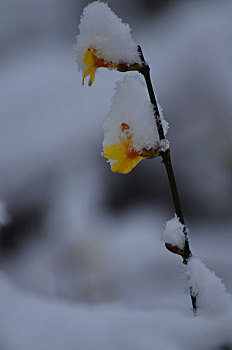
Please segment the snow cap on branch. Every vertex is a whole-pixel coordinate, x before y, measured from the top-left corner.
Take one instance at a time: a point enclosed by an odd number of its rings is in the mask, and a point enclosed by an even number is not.
[[[99,1],[94,1],[84,8],[79,27],[80,33],[77,37],[77,61],[79,69],[84,75],[89,67],[92,60],[92,68],[95,64],[95,68],[94,75],[97,68],[106,67],[111,69],[116,68],[118,64],[123,64],[132,65],[141,63],[137,50],[137,46],[132,39],[131,34],[131,30],[128,24],[124,24],[121,19],[116,16],[108,6],[107,4]],[[91,56],[88,52],[92,52]]]
[[[175,246],[181,249],[184,249],[185,242],[185,238],[183,230],[184,229],[184,225],[180,222],[178,217],[175,213],[175,216],[170,220],[166,222],[164,231],[162,232],[161,236],[161,240],[165,243],[171,244],[171,245],[175,247]]]
[[[115,164],[115,160],[120,160],[117,156],[120,152],[125,154],[122,157],[125,162],[133,159],[133,165],[136,158],[138,162],[144,157],[143,150],[157,149],[157,152],[160,146],[158,133],[153,113],[153,108],[148,98],[142,78],[140,76],[131,74],[127,76],[121,81],[117,82],[116,89],[112,102],[112,107],[108,116],[108,117],[103,126],[105,131],[103,143],[104,157],[109,159],[111,166]],[[167,132],[168,124],[163,118],[162,121],[165,135]],[[111,171],[119,172],[123,172],[113,166]],[[129,170],[123,174],[129,172],[137,163]],[[140,159],[136,157],[140,156]]]
[[[228,310],[232,310],[232,299],[231,295],[227,292],[225,286],[220,279],[216,276],[214,272],[209,270],[204,264],[201,260],[195,257],[191,257],[188,262],[186,267],[187,275],[188,282],[191,287],[192,293],[197,296],[197,306],[200,313],[209,316],[215,315],[220,315],[224,314]]]

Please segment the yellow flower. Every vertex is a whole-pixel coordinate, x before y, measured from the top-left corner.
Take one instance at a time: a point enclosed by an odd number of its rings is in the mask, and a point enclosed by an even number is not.
[[[84,54],[84,63],[87,67],[83,74],[82,86],[83,84],[84,86],[84,80],[89,74],[90,76],[88,84],[90,87],[94,81],[95,77],[96,70],[99,68],[103,67],[110,68],[110,69],[115,67],[114,66],[112,63],[113,62],[107,62],[102,58],[97,57],[96,52],[97,54],[97,50],[95,49],[91,49],[89,48]]]
[[[104,152],[104,157],[113,160],[118,160],[113,164],[111,165],[111,169],[113,172],[125,174],[129,173],[143,158],[140,154],[141,153],[132,148],[133,143],[131,134],[129,130],[131,128],[125,123],[121,123],[121,130],[124,137],[119,136],[120,144],[111,145],[107,146]]]

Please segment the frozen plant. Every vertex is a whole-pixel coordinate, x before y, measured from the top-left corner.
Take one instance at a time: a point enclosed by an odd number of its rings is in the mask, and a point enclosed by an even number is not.
[[[140,46],[137,47],[131,37],[129,26],[123,23],[111,10],[108,5],[99,1],[95,1],[87,6],[83,11],[79,27],[80,33],[77,37],[77,61],[79,69],[83,74],[82,84],[84,84],[84,79],[90,74],[89,86],[91,86],[95,77],[95,73],[98,68],[105,67],[110,69],[114,68],[123,72],[134,70],[142,74],[145,80],[150,99],[150,103],[148,103],[146,96],[141,88],[141,84],[137,78],[126,78],[123,82],[118,83],[110,113],[105,124],[105,135],[103,143],[104,157],[108,158],[113,172],[127,174],[144,158],[152,158],[161,156],[167,172],[172,193],[175,208],[175,212],[183,226],[184,246],[181,254],[185,265],[192,254],[189,247],[188,239],[171,161],[169,143],[166,138],[167,126],[169,125],[164,120],[162,113],[155,96],[150,77],[150,69],[145,60]],[[196,308],[196,296],[191,294],[191,287],[190,290],[191,298],[194,311]],[[170,244],[165,246],[171,251],[178,254],[174,247]],[[153,114],[153,123],[151,116]],[[145,119],[144,125],[143,118]]]
[[[202,301],[202,295],[207,295],[207,291],[202,292],[202,279],[197,279],[198,274],[208,277],[211,273],[200,263],[196,263],[193,259],[189,245],[188,234],[184,219],[172,165],[169,143],[166,138],[168,123],[164,120],[161,109],[157,102],[150,76],[150,68],[144,57],[140,46],[136,46],[131,37],[129,26],[121,21],[104,2],[95,1],[84,9],[79,27],[80,33],[77,37],[78,66],[83,75],[82,85],[89,74],[89,87],[93,83],[97,69],[103,67],[110,69],[115,69],[122,72],[136,71],[133,76],[126,76],[123,81],[117,83],[111,110],[104,125],[103,156],[109,160],[112,172],[127,174],[144,158],[154,158],[160,156],[167,172],[175,210],[175,215],[173,219],[167,222],[162,237],[166,247],[170,251],[181,256],[187,269],[188,290],[190,294],[192,305],[194,312],[201,304],[197,302],[198,292]],[[139,72],[145,80],[145,85],[139,76]],[[149,102],[144,88],[146,87],[150,100]],[[225,297],[222,292],[221,298]]]
[[[159,155],[159,152],[163,146],[160,142],[156,126],[154,122],[153,109],[151,102],[147,98],[144,82],[141,77],[137,75],[127,76],[122,80],[118,82],[116,88],[111,109],[107,119],[104,124],[104,131],[105,131],[103,143],[104,157],[109,159],[112,171],[125,174],[129,172],[144,158],[151,158]],[[163,118],[162,122],[166,135],[168,128],[168,124]]]
[[[107,4],[97,1],[95,1],[84,8],[79,27],[80,32],[77,38],[77,61],[79,70],[83,72],[83,78],[82,83],[84,86],[84,80],[89,74],[90,76],[88,85],[91,86],[95,78],[96,69],[101,68],[116,69],[120,71],[135,70],[139,65],[141,63],[136,44],[134,42],[131,37],[131,30],[128,24],[124,24],[110,9]]]

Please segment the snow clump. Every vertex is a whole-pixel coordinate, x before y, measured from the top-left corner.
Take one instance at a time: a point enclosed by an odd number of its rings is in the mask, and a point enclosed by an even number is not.
[[[121,124],[126,123],[130,128],[130,132],[132,136],[134,150],[139,152],[143,150],[144,148],[148,150],[152,148],[156,148],[159,144],[159,137],[153,113],[153,109],[152,105],[148,99],[144,82],[140,76],[131,73],[121,81],[117,82],[115,93],[112,100],[112,106],[107,118],[103,125],[104,131],[103,150],[110,145],[119,144],[119,138],[121,131]],[[165,135],[166,135],[168,128],[168,124],[163,118],[162,123]]]
[[[214,315],[220,315],[224,313],[228,310],[232,311],[232,298],[230,294],[226,291],[226,286],[222,283],[221,279],[216,276],[214,272],[210,271],[203,263],[201,260],[195,257],[191,257],[186,267],[187,271],[187,276],[189,285],[192,291],[197,297],[197,305],[199,312],[203,314],[209,316]]]
[[[184,249],[185,242],[185,238],[183,230],[184,229],[184,225],[180,222],[178,217],[175,213],[175,216],[170,220],[166,222],[164,231],[162,232],[161,236],[161,240],[165,243],[171,244],[172,246],[176,246],[180,248],[180,249]]]
[[[136,45],[131,36],[131,30],[128,24],[122,23],[122,20],[109,8],[107,4],[99,1],[94,1],[84,8],[81,18],[79,26],[80,33],[77,37],[77,61],[79,70],[83,72],[86,68],[83,60],[84,54],[88,49],[95,50],[98,58],[101,58],[108,62],[115,64],[122,63],[130,64],[141,63]]]

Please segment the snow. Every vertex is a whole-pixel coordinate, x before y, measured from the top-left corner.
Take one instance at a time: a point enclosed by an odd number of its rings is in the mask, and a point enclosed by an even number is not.
[[[214,272],[210,271],[203,263],[199,258],[191,257],[186,268],[187,270],[187,277],[189,281],[189,286],[191,286],[193,294],[197,296],[197,305],[201,314],[209,316],[221,315],[222,314],[228,312],[228,310],[232,311],[232,297],[226,290],[225,286],[220,279],[216,276]]]
[[[126,77],[121,81],[117,82],[115,93],[112,100],[112,106],[107,118],[103,126],[105,131],[104,135],[103,146],[104,151],[108,145],[119,144],[120,128],[121,124],[125,123],[130,127],[130,131],[133,136],[133,147],[136,151],[140,151],[144,148],[148,149],[156,147],[159,143],[159,138],[153,113],[153,107],[148,99],[146,87],[141,76],[135,73],[128,73]],[[167,132],[168,124],[163,118],[162,122],[165,135]]]
[[[105,61],[115,63],[125,63],[130,64],[139,63],[140,59],[137,51],[137,47],[131,37],[131,30],[128,24],[124,24],[121,19],[116,16],[111,10],[105,2],[95,1],[84,8],[79,27],[80,33],[77,37],[77,59],[79,70],[85,71],[85,66],[83,60],[84,54],[89,48],[97,50],[97,56],[104,59]]]
[[[165,227],[161,235],[161,239],[164,243],[168,243],[174,246],[176,246],[183,250],[185,242],[185,237],[183,231],[184,226],[179,220],[178,216],[175,213],[175,216],[170,220],[166,222]]]
[[[91,307],[87,305],[67,303],[60,301],[48,300],[30,295],[23,294],[2,275],[0,275],[1,284],[0,297],[5,302],[0,304],[0,312],[3,317],[0,330],[1,346],[9,350],[22,350],[32,348],[36,350],[46,349],[63,350],[72,349],[99,350],[104,348],[112,350],[121,349],[141,349],[154,350],[154,345],[157,350],[167,349],[172,350],[183,350],[187,348],[191,350],[198,348],[205,350],[225,346],[232,341],[231,328],[231,319],[232,313],[230,309],[220,315],[209,318],[193,316],[190,310],[174,310],[167,306],[150,307],[146,309],[137,307],[131,307],[118,303],[113,303]],[[12,328],[14,332],[12,337]]]

